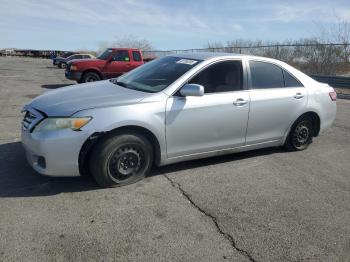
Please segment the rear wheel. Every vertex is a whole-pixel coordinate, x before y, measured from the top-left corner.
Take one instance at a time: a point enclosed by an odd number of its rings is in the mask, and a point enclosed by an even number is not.
[[[291,130],[285,144],[285,147],[289,150],[295,151],[299,151],[304,150],[311,144],[314,133],[313,127],[312,120],[311,118],[307,116],[303,116],[295,122],[291,129]]]
[[[101,80],[100,76],[96,73],[92,72],[87,72],[89,73],[85,73],[82,78],[82,82],[92,82]]]
[[[94,148],[89,160],[91,174],[92,174],[98,184],[103,187],[112,187],[121,186],[137,182],[146,176],[152,167],[153,157],[153,153],[152,146],[148,140],[143,135],[131,133],[132,134],[122,134],[108,137],[103,140]]]

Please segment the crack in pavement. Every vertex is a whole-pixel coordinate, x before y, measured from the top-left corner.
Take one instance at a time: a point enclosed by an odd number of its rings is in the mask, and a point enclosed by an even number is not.
[[[169,178],[167,175],[163,174],[164,177],[171,183],[172,187],[177,188],[182,194],[191,204],[193,206],[199,211],[206,216],[210,218],[213,222],[217,230],[222,236],[228,240],[233,248],[240,253],[246,257],[252,262],[256,262],[256,260],[247,251],[242,249],[238,247],[233,237],[228,233],[223,231],[218,222],[216,217],[211,214],[207,212],[196,204],[190,197],[188,193],[182,188],[180,184]]]

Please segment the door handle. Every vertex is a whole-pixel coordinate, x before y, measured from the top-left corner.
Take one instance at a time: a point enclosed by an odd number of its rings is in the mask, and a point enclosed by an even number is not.
[[[294,96],[295,99],[300,99],[304,97],[305,96],[301,93],[296,93]]]
[[[238,106],[242,106],[248,103],[248,101],[241,98],[238,98],[237,100],[233,102],[233,105]]]

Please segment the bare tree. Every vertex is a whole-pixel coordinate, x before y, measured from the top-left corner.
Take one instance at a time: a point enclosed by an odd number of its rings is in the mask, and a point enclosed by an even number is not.
[[[100,42],[99,45],[98,51],[101,52],[110,47],[131,48],[136,48],[146,52],[149,51],[153,50],[154,48],[150,42],[146,39],[142,39],[135,37],[131,35],[129,35],[117,39],[117,40],[109,42],[105,41],[104,42]]]
[[[111,47],[111,43],[110,43],[106,41],[103,41],[99,43],[97,53],[101,53],[102,52],[108,48]]]
[[[223,43],[219,42],[208,42],[206,46],[206,48],[213,52],[223,52],[224,47]]]
[[[116,39],[118,40],[112,42],[112,45],[118,47],[136,48],[141,50],[144,51],[150,51],[154,49],[152,45],[149,41],[145,39],[141,39],[133,36],[132,35],[128,35],[121,38]]]
[[[348,24],[343,23],[338,28],[338,34],[336,34],[338,41],[341,45],[326,44],[326,39],[324,34],[317,38],[312,38],[300,39],[295,41],[273,42],[264,42],[260,40],[248,40],[240,39],[226,42],[226,46],[220,42],[210,43],[207,46],[208,51],[227,52],[248,54],[267,57],[275,58],[293,65],[308,74],[316,74],[333,75],[349,71],[347,66],[344,64],[349,64],[349,57],[350,47],[348,44],[348,38],[350,35]]]
[[[343,73],[349,73],[350,69],[350,25],[349,21],[341,20],[340,20],[335,27],[335,28],[333,32],[333,36],[336,42],[340,44],[343,44],[337,49],[337,53],[338,57],[341,59],[343,66],[342,64]]]

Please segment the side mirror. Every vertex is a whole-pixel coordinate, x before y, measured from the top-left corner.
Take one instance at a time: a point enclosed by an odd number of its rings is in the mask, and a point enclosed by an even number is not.
[[[187,96],[203,96],[204,94],[204,87],[202,85],[194,84],[186,84],[181,88],[180,93],[181,95],[186,97]]]

